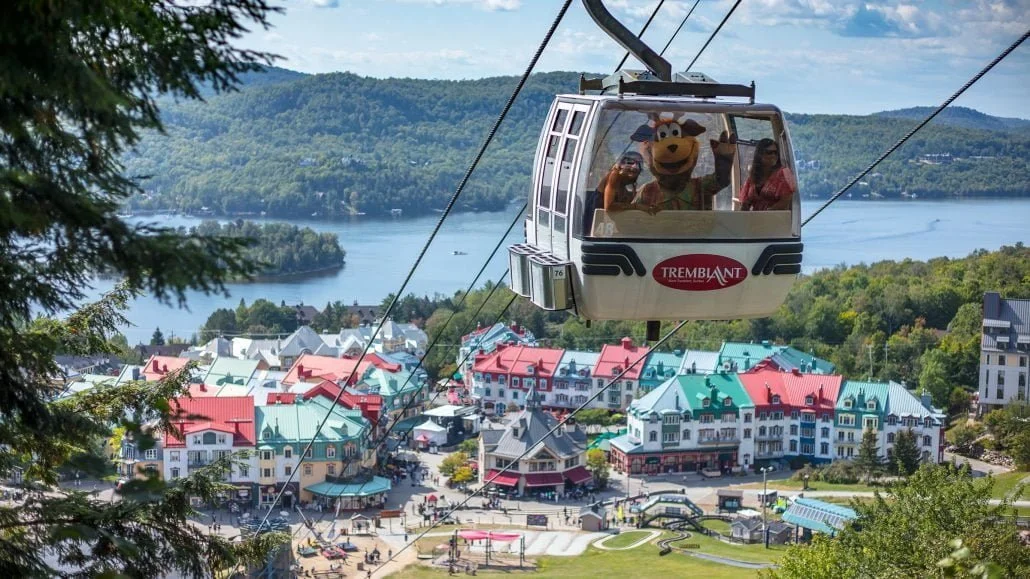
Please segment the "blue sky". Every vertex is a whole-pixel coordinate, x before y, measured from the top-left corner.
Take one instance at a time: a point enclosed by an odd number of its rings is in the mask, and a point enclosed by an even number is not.
[[[757,82],[759,99],[791,112],[860,114],[912,106],[939,104],[1030,27],[1030,0],[949,0],[858,2],[850,0],[745,0],[694,67],[723,82]],[[272,30],[255,30],[242,41],[246,46],[274,52],[285,57],[279,66],[310,73],[348,71],[367,76],[462,79],[521,74],[560,7],[562,0],[290,0],[281,2],[287,13],[274,17]],[[623,51],[591,22],[579,0],[575,0],[536,69],[611,72]],[[1030,44],[1025,43],[955,103],[995,115],[1030,118]],[[666,54],[676,71],[685,68],[732,4],[732,0],[703,0]],[[644,40],[660,51],[694,1],[667,0]],[[632,30],[639,30],[658,0],[606,0],[607,7]]]

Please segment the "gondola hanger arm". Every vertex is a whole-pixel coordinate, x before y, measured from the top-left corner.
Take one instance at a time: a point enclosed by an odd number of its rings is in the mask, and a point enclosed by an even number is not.
[[[602,0],[583,0],[584,7],[595,23],[613,39],[643,63],[660,79],[667,82],[672,80],[671,64],[647,45],[613,16],[604,5]]]

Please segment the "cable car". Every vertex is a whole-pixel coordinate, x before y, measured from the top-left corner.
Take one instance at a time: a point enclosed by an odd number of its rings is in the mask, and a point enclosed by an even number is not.
[[[525,226],[526,242],[509,247],[511,289],[547,311],[571,310],[586,320],[648,320],[648,340],[656,340],[660,320],[719,320],[769,316],[781,305],[801,269],[800,201],[791,142],[781,111],[773,105],[755,103],[755,85],[726,85],[698,73],[671,73],[671,66],[611,17],[598,0],[583,1],[601,27],[650,68],[646,71],[622,70],[602,80],[581,80],[578,94],[557,95],[542,128],[533,168],[532,190]],[[753,162],[766,176],[759,192],[750,184]]]

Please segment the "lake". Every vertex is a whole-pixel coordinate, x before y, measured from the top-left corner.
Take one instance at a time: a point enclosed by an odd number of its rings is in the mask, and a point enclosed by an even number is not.
[[[1030,197],[981,200],[836,201],[803,230],[805,246],[804,268],[807,273],[836,265],[905,259],[925,260],[940,256],[963,257],[980,248],[992,250],[1019,242],[1030,243]],[[127,316],[136,326],[124,329],[130,343],[147,342],[157,326],[165,334],[189,338],[216,308],[235,307],[242,297],[248,304],[259,298],[290,304],[303,303],[323,308],[328,301],[342,300],[347,303],[379,304],[386,295],[396,291],[438,219],[437,215],[416,218],[359,219],[343,221],[294,220],[290,223],[338,234],[347,255],[345,268],[325,276],[231,285],[229,298],[192,293],[188,296],[189,311],[170,308],[149,297],[134,301]],[[451,214],[404,292],[421,295],[448,294],[465,289],[512,219],[512,212]],[[507,269],[507,253],[502,249],[484,275],[495,280]],[[177,216],[160,216],[162,226],[190,226],[199,223],[199,219]],[[522,224],[516,226],[507,243],[522,241]],[[804,215],[812,213],[823,201],[807,200]],[[98,282],[96,292],[110,288],[112,282]],[[133,221],[153,221],[158,218],[136,217]],[[464,251],[468,255],[454,255],[453,251]]]

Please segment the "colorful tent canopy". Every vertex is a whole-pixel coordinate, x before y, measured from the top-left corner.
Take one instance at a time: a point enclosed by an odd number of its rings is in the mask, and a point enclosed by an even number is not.
[[[509,533],[494,531],[467,530],[458,531],[458,536],[468,540],[478,540],[489,539],[494,541],[509,542],[520,539],[521,535],[517,533]]]
[[[484,480],[485,483],[492,483],[505,486],[517,486],[519,479],[518,473],[508,473],[506,472],[502,473],[496,470],[490,470]]]
[[[564,477],[568,479],[575,484],[582,484],[593,479],[593,475],[584,466],[578,466],[564,472]]]
[[[563,476],[558,473],[535,473],[526,475],[526,486],[529,487],[559,485],[563,483]]]

